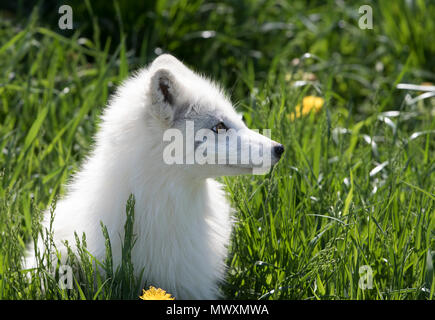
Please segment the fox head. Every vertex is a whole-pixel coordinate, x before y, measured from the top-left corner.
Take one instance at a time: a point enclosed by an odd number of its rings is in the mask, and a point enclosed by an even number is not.
[[[165,144],[162,155],[162,161],[169,166],[183,167],[187,171],[199,175],[210,177],[245,174],[263,174],[268,172],[272,166],[278,162],[284,151],[284,147],[279,143],[270,139],[270,130],[266,131],[267,135],[262,135],[256,130],[249,129],[235,110],[229,99],[218,85],[204,77],[195,73],[174,57],[166,54],[158,57],[150,67],[149,96],[151,97],[150,110],[151,115],[163,125],[164,130],[162,139]]]

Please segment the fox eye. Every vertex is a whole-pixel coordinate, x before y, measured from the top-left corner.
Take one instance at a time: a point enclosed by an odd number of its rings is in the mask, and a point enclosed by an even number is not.
[[[224,123],[222,122],[219,123],[212,128],[212,130],[216,133],[218,133],[218,130],[228,130],[228,129]]]

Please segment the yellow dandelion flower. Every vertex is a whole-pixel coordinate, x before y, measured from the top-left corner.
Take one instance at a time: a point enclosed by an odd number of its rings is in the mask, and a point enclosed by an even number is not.
[[[424,86],[433,86],[434,84],[430,82],[422,82],[421,85]]]
[[[143,289],[143,295],[138,297],[143,300],[174,300],[175,298],[171,296],[172,295],[168,293],[167,294],[165,290],[151,286],[150,287],[147,291]]]
[[[311,111],[317,112],[316,113],[320,111],[323,106],[324,102],[324,99],[320,97],[312,96],[307,96],[303,98],[302,103],[302,109],[299,104],[295,107],[295,111],[288,115],[289,119],[292,121],[296,118],[301,118],[299,117],[304,116],[308,115]]]
[[[427,86],[430,87],[434,86],[434,84],[430,82],[423,82],[419,85],[423,86]],[[419,94],[422,94],[426,92],[427,91],[419,91]]]

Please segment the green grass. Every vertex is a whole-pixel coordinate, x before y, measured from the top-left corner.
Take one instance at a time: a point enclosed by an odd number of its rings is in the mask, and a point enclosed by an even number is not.
[[[98,6],[87,2],[73,15],[78,27],[70,32],[59,32],[56,20],[53,24],[36,11],[30,16],[11,16],[0,11],[0,170],[0,299],[96,299],[135,298],[137,284],[131,275],[128,254],[135,237],[127,231],[124,265],[119,271],[110,268],[110,246],[108,241],[108,259],[100,266],[113,276],[106,281],[93,271],[94,260],[85,252],[85,239],[78,235],[84,263],[74,265],[82,270],[73,290],[61,290],[53,278],[36,271],[31,282],[20,263],[27,242],[36,236],[42,211],[50,207],[63,191],[63,186],[89,151],[101,112],[110,95],[127,74],[155,57],[156,48],[171,52],[196,69],[208,74],[225,85],[250,128],[271,128],[273,139],[284,144],[287,152],[269,175],[223,178],[237,217],[228,259],[228,278],[222,288],[227,299],[433,299],[435,291],[433,267],[435,256],[435,100],[416,91],[396,89],[397,83],[435,82],[435,6],[429,1],[368,1],[374,11],[374,30],[358,29],[358,4],[314,1],[308,7],[305,1],[251,1],[212,3],[198,1],[153,2],[152,12],[130,17],[132,11],[125,4],[112,7],[113,15],[106,17],[117,32],[104,31],[107,25],[97,13]],[[326,101],[321,112],[291,121],[288,116],[307,94],[321,97]],[[373,271],[373,289],[362,290],[358,287],[360,266],[370,266]],[[39,288],[42,278],[46,290]],[[132,214],[131,201],[126,210]]]

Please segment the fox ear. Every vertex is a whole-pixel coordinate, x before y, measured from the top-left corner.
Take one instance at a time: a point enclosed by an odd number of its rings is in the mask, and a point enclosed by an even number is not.
[[[164,121],[171,122],[174,114],[176,103],[177,97],[179,93],[180,87],[174,75],[167,69],[162,68],[155,71],[151,78],[150,90],[151,92],[152,106],[152,110],[155,115],[159,118]]]
[[[151,79],[152,102],[155,104],[164,104],[173,105],[178,92],[178,85],[176,79],[170,71],[166,69],[158,69],[153,75]]]

